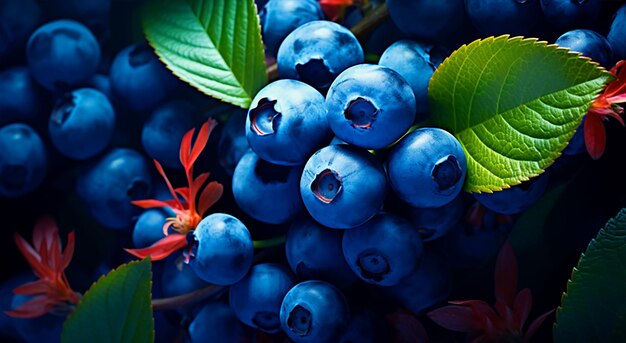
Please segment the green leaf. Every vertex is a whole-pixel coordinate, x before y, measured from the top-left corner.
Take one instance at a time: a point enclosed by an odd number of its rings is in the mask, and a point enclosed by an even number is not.
[[[620,211],[615,218],[611,219],[590,243],[585,253],[581,256],[577,267],[573,269],[572,276],[567,287],[567,292],[563,294],[561,306],[557,312],[557,322],[554,328],[554,337],[556,342],[626,342],[626,330],[622,327],[626,320],[626,208]]]
[[[598,64],[565,49],[532,39],[517,37],[500,36],[475,41],[458,49],[439,66],[429,83],[429,95],[431,114],[436,125],[453,133],[462,144],[466,153],[468,171],[464,189],[469,192],[489,192],[501,190],[520,183],[540,174],[557,158],[568,143],[593,100],[613,76],[602,68]]]
[[[136,261],[123,265],[102,277],[90,287],[65,323],[61,339],[63,343],[83,342],[96,343],[127,342],[148,343],[154,341],[154,323],[152,315],[151,298],[151,263],[149,259]]]
[[[261,37],[259,21],[254,0],[150,0],[143,13],[143,24],[145,35],[158,56],[174,74],[206,94],[246,109],[257,91],[267,83],[263,43]]]

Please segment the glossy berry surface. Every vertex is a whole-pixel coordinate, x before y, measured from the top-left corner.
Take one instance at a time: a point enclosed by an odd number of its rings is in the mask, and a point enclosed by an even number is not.
[[[26,44],[33,31],[35,31],[43,18],[43,12],[37,0],[3,0],[0,4],[0,67],[23,57]]]
[[[295,342],[337,342],[347,327],[350,317],[348,304],[343,294],[335,287],[323,281],[312,280],[300,283],[293,287],[285,296],[281,306],[280,317],[282,327],[286,334]]]
[[[269,84],[259,91],[253,100],[246,119],[246,136],[250,146],[261,158],[269,162],[282,165],[303,165],[312,153],[330,141],[331,137],[331,132],[326,119],[326,109],[324,105],[324,98],[317,90],[303,82],[292,80],[279,80]]]
[[[219,160],[220,166],[226,171],[227,175],[232,176],[239,161],[248,150],[249,146],[246,136],[245,121],[246,123],[247,111],[239,110],[232,113],[226,122],[222,127],[222,131],[218,145],[218,150],[220,151]]]
[[[240,160],[234,172],[232,182],[232,189],[235,200],[240,208],[249,215],[258,220],[266,223],[275,224],[287,223],[305,210],[301,199],[299,187],[302,170],[302,166],[284,166],[273,164],[259,158],[253,151],[249,150]]]
[[[583,29],[578,29],[566,32],[557,39],[555,43],[562,47],[568,48],[572,51],[579,52],[597,62],[601,65],[608,68],[613,64],[613,52],[611,46],[606,38],[594,31]]]
[[[239,319],[244,323],[254,328],[270,333],[274,333],[279,332],[281,328],[280,319],[280,310],[283,299],[286,294],[295,284],[295,280],[292,274],[288,269],[281,265],[272,263],[262,263],[252,267],[248,274],[241,280],[230,287],[229,294],[229,302]]]
[[[199,311],[195,316],[188,329],[189,339],[190,343],[200,343],[208,341],[218,343],[247,342],[251,339],[245,329],[245,327],[237,318],[233,310],[226,303],[212,302],[202,306]]]
[[[464,0],[450,0],[446,1],[434,0],[386,0],[390,17],[397,26],[404,32],[412,37],[432,40],[443,37],[456,31],[463,22],[465,14]]]
[[[0,72],[0,125],[8,124],[12,122],[33,123],[40,119],[45,102],[43,91],[38,83],[32,77],[28,68],[23,66],[17,66]]]
[[[417,42],[409,40],[400,40],[390,45],[383,53],[378,64],[392,69],[401,75],[408,83],[412,89],[416,100],[416,107],[417,113],[423,116],[427,115],[428,111],[428,85],[431,77],[438,66],[442,63],[446,56],[445,52],[440,48],[431,44]]]
[[[381,164],[368,152],[359,148],[343,144],[341,145],[331,145],[317,151],[306,163],[300,182],[300,192],[306,208],[312,217],[322,225],[333,228],[346,229],[361,225],[375,215],[382,208],[387,188],[386,176]]]
[[[253,256],[253,247],[250,233],[244,224],[238,219],[230,215],[222,213],[214,213],[204,218],[193,232],[193,238],[190,264],[192,268],[199,277],[207,282],[219,285],[230,285],[242,279],[251,267]]]
[[[150,209],[145,211],[138,217],[133,230],[132,240],[135,248],[141,248],[148,247],[164,237],[163,230],[163,225],[165,224],[168,217],[173,217],[173,213],[169,213],[163,209]]]
[[[547,188],[549,177],[548,172],[523,183],[503,190],[491,193],[477,193],[473,195],[479,202],[492,211],[503,214],[515,214],[523,212],[532,206],[543,194]]]
[[[626,4],[620,7],[616,13],[611,25],[607,38],[610,43],[616,58],[617,59],[626,59],[626,40],[622,37],[626,37]]]
[[[328,121],[332,130],[337,137],[351,144],[370,149],[377,149],[385,147],[401,137],[409,128],[415,118],[416,108],[415,96],[411,87],[403,77],[392,69],[383,66],[363,64],[349,68],[336,78],[329,90],[326,99],[326,106],[328,113]]]
[[[47,23],[36,30],[30,37],[27,45],[26,54],[29,66],[33,76],[41,85],[50,90],[66,90],[70,87],[75,86],[88,79],[96,72],[100,58],[100,47],[94,35],[83,25],[76,21],[63,19]]]
[[[115,148],[91,163],[78,178],[76,186],[78,193],[89,208],[90,212],[96,221],[106,227],[114,229],[124,229],[130,225],[134,217],[139,214],[139,208],[132,204],[131,201],[144,199],[148,198],[152,184],[150,172],[150,167],[146,158],[134,150],[125,148]]]
[[[324,227],[308,216],[303,216],[292,223],[288,231],[285,246],[285,252],[289,266],[300,280],[320,280],[328,282],[340,288],[344,288],[354,283],[357,279],[343,257],[342,244],[343,232]]]
[[[278,72],[282,78],[294,79],[302,81],[318,89],[327,89],[335,78],[346,69],[356,64],[363,63],[364,57],[361,46],[352,32],[346,28],[336,23],[328,21],[312,21],[299,27],[288,35],[280,46],[277,57]]]
[[[189,293],[209,286],[209,284],[203,280],[199,278],[189,265],[184,263],[182,259],[175,255],[164,262],[163,270],[161,276],[161,288],[163,293],[163,297],[173,297]]]
[[[415,207],[440,207],[451,201],[460,193],[466,174],[466,158],[462,147],[456,138],[444,130],[437,128],[420,128],[407,135],[396,145],[392,148],[387,161],[387,170],[391,186],[395,192],[402,200]]]
[[[280,45],[285,38],[293,31],[305,23],[317,20],[322,20],[324,17],[321,7],[316,0],[269,0],[264,6],[260,8],[259,14],[261,21],[263,39],[266,53],[276,57]]]
[[[396,215],[385,213],[380,213],[363,225],[344,232],[342,244],[343,254],[351,269],[361,280],[375,285],[390,286],[397,284],[416,269],[422,256],[423,247],[420,235],[411,223],[405,219]]]
[[[7,197],[18,197],[29,193],[33,191],[41,185],[46,175],[48,160],[44,145],[39,135],[29,125],[19,124],[11,124],[0,128],[0,196]]]
[[[51,139],[56,149],[66,156],[75,159],[85,159],[94,156],[104,150],[110,143],[115,126],[116,116],[113,107],[107,97],[99,91],[89,88],[81,88],[66,94],[59,99],[52,112],[48,123],[48,127]]]
[[[465,6],[469,18],[472,23],[484,37],[491,36],[496,36],[504,34],[509,34],[513,36],[527,36],[532,33],[535,24],[541,16],[541,8],[538,0],[465,0]]]
[[[540,2],[543,13],[548,22],[552,25],[561,29],[571,29],[582,26],[588,25],[594,21],[598,16],[601,10],[602,4],[602,0],[541,0]]]
[[[196,125],[198,121],[196,117],[196,109],[187,102],[178,100],[165,103],[157,107],[146,121],[143,127],[141,137],[142,144],[148,155],[163,165],[170,168],[182,168],[179,157],[179,150],[177,145],[169,143],[180,141],[185,133]]]
[[[109,75],[112,89],[115,96],[126,106],[131,109],[139,111],[148,111],[152,109],[159,103],[167,98],[177,87],[178,81],[174,75],[166,69],[163,63],[161,63],[149,45],[145,43],[138,43],[127,47],[117,53],[112,63]]]
[[[431,241],[443,236],[448,233],[453,226],[460,220],[464,212],[464,204],[460,195],[452,201],[440,207],[422,208],[418,208],[410,207],[403,212],[406,217],[417,229],[424,241]]]

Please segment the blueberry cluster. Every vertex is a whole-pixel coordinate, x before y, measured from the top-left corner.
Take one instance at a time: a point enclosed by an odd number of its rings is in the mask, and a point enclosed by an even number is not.
[[[503,34],[536,36],[579,52],[607,68],[626,56],[626,5],[610,10],[615,19],[607,21],[602,1],[538,0],[386,0],[390,18],[358,37],[350,29],[384,1],[339,7],[315,0],[256,0],[268,64],[275,62],[280,77],[256,93],[247,112],[209,98],[180,81],[163,64],[146,41],[131,38],[114,15],[139,7],[141,0],[0,0],[0,200],[36,199],[50,193],[55,195],[41,211],[68,213],[68,209],[88,212],[82,239],[93,229],[94,250],[109,250],[83,281],[86,289],[95,278],[120,263],[122,247],[146,248],[161,239],[178,210],[170,206],[142,211],[131,202],[144,199],[172,200],[150,160],[156,160],[177,181],[186,180],[179,150],[184,134],[212,117],[220,123],[197,164],[196,175],[206,171],[226,186],[222,200],[187,234],[185,250],[153,264],[153,298],[171,298],[208,289],[212,285],[224,286],[212,299],[174,310],[154,312],[157,343],[182,337],[189,342],[251,342],[255,341],[286,342],[377,342],[400,341],[389,314],[404,308],[417,317],[448,300],[456,278],[487,265],[497,254],[518,215],[533,206],[557,177],[569,172],[567,157],[580,157],[584,149],[583,123],[560,159],[544,173],[515,187],[492,193],[469,194],[462,191],[466,175],[467,158],[462,145],[452,134],[429,123],[428,83],[435,70],[455,48],[476,38]],[[58,342],[61,320],[51,315],[28,321],[0,321],[0,336],[31,342]],[[257,243],[284,236],[285,243],[259,254]],[[26,301],[23,296],[10,297],[6,308]],[[13,286],[2,287],[2,296]]]

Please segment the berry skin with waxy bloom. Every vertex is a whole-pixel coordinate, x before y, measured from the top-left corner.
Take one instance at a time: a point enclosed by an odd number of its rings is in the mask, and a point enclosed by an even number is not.
[[[73,231],[68,236],[65,252],[61,250],[61,243],[57,226],[51,217],[43,216],[36,224],[33,234],[33,245],[29,244],[23,237],[16,233],[14,237],[17,247],[30,265],[36,276],[40,279],[22,285],[14,289],[14,294],[29,295],[34,297],[14,309],[6,312],[7,315],[18,318],[35,318],[50,312],[69,313],[73,307],[80,299],[79,294],[72,290],[65,274],[65,270],[69,265],[73,256],[75,240]]]
[[[20,197],[33,191],[42,184],[46,175],[46,171],[48,164],[48,160],[43,141],[34,129],[25,124],[15,123],[0,128],[0,197]]]
[[[180,149],[180,160],[183,166],[188,183],[187,187],[173,188],[160,163],[155,159],[154,163],[158,171],[164,179],[173,199],[165,201],[152,199],[132,201],[134,205],[147,209],[164,207],[169,208],[175,213],[175,217],[168,220],[163,226],[163,232],[165,237],[148,247],[140,249],[124,249],[140,259],[151,255],[152,260],[162,260],[174,252],[187,246],[187,234],[193,231],[198,225],[202,219],[202,215],[214,204],[220,199],[224,187],[216,181],[208,182],[209,173],[203,173],[194,178],[194,164],[206,146],[211,132],[217,123],[214,119],[209,119],[200,129],[194,143],[192,144],[195,129],[189,130],[182,138]],[[170,233],[170,229],[175,232]],[[183,198],[182,202],[179,197]]]

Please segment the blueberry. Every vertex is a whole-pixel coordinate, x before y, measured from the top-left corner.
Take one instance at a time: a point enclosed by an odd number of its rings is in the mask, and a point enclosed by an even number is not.
[[[75,159],[84,159],[94,156],[104,150],[110,144],[115,126],[115,113],[113,107],[106,96],[97,90],[89,88],[82,88],[66,94],[59,99],[53,110],[48,123],[48,128],[52,142],[59,152],[68,157]]]
[[[109,20],[109,14],[111,6],[111,0],[42,0],[43,3],[50,15],[56,18],[62,18],[73,19],[79,21],[85,25],[100,39],[104,38],[108,30]]]
[[[402,76],[390,68],[376,65],[362,64],[350,68],[340,74],[330,87],[326,99],[326,105],[328,113],[328,121],[332,130],[337,137],[351,144],[370,149],[384,148],[398,139],[408,130],[414,120],[416,112],[416,106],[415,97],[410,86]]]
[[[626,59],[626,40],[623,38],[626,37],[626,5],[622,5],[617,11],[613,20],[611,24],[610,30],[607,37],[610,44],[617,60]]]
[[[451,34],[455,32],[459,29],[465,18],[465,9],[463,0],[386,0],[390,17],[401,30],[413,37],[431,40],[435,40]]]
[[[346,69],[356,64],[363,63],[364,57],[362,49],[358,41],[350,30],[334,22],[320,20],[307,23],[299,27],[288,35],[280,46],[277,57],[278,70],[281,77],[303,81],[318,89],[327,89],[335,78]]]
[[[247,115],[246,111],[240,110],[233,112],[223,126],[218,144],[218,150],[220,153],[218,156],[220,165],[225,171],[231,178],[239,161],[248,150],[249,146],[246,136],[245,124]]]
[[[520,213],[531,207],[543,194],[547,187],[549,177],[549,173],[544,173],[536,177],[519,185],[491,193],[475,193],[474,196],[482,205],[495,212],[508,215]]]
[[[554,26],[561,29],[570,29],[582,26],[587,26],[595,21],[600,13],[602,6],[602,0],[541,0],[540,2],[543,13],[548,22]]]
[[[112,91],[109,76],[107,75],[99,74],[95,74],[85,83],[84,87],[96,89],[106,96],[111,102],[113,99]]]
[[[566,47],[575,52],[579,52],[597,62],[601,65],[608,68],[613,64],[613,51],[607,39],[594,31],[583,29],[578,29],[566,32],[557,39],[555,43],[563,47]]]
[[[39,187],[42,183],[46,175],[47,163],[47,155],[42,141],[38,134],[29,126],[24,124],[11,124],[0,128],[0,197],[18,197],[30,193]]]
[[[422,315],[428,310],[441,303],[445,302],[451,292],[453,283],[452,272],[446,260],[437,253],[433,251],[426,251],[417,269],[395,286],[382,288],[383,292],[412,312],[416,315]]]
[[[179,82],[177,78],[172,74],[156,56],[150,46],[146,43],[140,43],[129,46],[118,52],[111,66],[109,77],[110,77],[111,87],[116,98],[131,109],[139,111],[148,111],[152,109],[159,103],[164,100],[177,89]]]
[[[87,80],[95,74],[100,60],[100,47],[94,35],[83,25],[76,21],[63,19],[47,23],[36,30],[31,36],[28,41],[26,53],[30,69],[35,79],[46,88],[50,90],[66,90],[71,87],[78,85]]]
[[[352,316],[346,330],[339,343],[352,343],[356,342],[363,343],[371,343],[388,342],[393,341],[385,318],[376,312],[370,311],[362,311]]]
[[[0,125],[16,122],[22,122],[32,124],[38,122],[40,115],[43,111],[44,95],[42,90],[39,85],[32,77],[30,72],[27,67],[21,66],[17,66],[0,72]]]
[[[440,207],[426,208],[417,208],[411,207],[405,211],[406,216],[417,229],[424,241],[431,241],[443,236],[448,233],[451,228],[460,220],[463,215],[464,209],[464,205],[461,196],[457,196],[454,200]]]
[[[203,305],[195,316],[188,329],[190,343],[199,343],[204,342],[221,343],[244,342],[250,341],[251,337],[246,331],[244,326],[237,318],[233,310],[227,304],[219,303],[210,303]]]
[[[367,39],[363,46],[364,51],[368,59],[372,58],[380,57],[387,48],[394,43],[401,40],[408,39],[407,35],[400,30],[391,19],[387,19],[374,29]]]
[[[19,60],[23,57],[24,50],[29,37],[32,33],[39,25],[43,18],[43,12],[36,0],[4,0],[0,2],[0,66]]]
[[[290,271],[284,267],[280,265],[272,263],[262,263],[254,266],[244,278],[230,287],[229,296],[230,305],[233,309],[240,320],[244,323],[265,332],[272,333],[279,332],[281,328],[280,319],[280,309],[283,299],[286,294],[295,284],[294,278]]]
[[[280,45],[287,35],[297,28],[306,23],[317,20],[322,20],[324,15],[320,6],[316,0],[269,0],[263,7],[259,6],[260,10],[259,13],[261,20],[263,40],[265,44],[266,53],[275,57]]]
[[[504,34],[509,34],[515,36],[522,36],[529,35],[538,19],[541,15],[539,0],[465,0],[465,6],[468,16],[472,23],[483,36],[496,36]]]
[[[163,228],[167,218],[176,216],[173,213],[161,208],[157,208],[155,209],[149,209],[145,211],[139,216],[137,221],[134,226],[132,238],[134,247],[137,248],[141,248],[148,247],[164,237]]]
[[[312,87],[302,82],[294,80],[279,80],[271,83],[259,91],[253,100],[246,121],[246,136],[250,146],[261,158],[269,162],[282,165],[302,165],[312,153],[329,142],[331,138],[331,134],[326,117],[326,109],[324,105],[324,97]]]
[[[302,281],[314,279],[328,282],[340,288],[348,287],[356,281],[356,277],[346,262],[343,256],[342,245],[343,232],[324,227],[319,224],[308,216],[303,216],[292,223],[288,231],[285,246],[286,257],[290,267]]]
[[[452,201],[461,191],[466,173],[466,158],[463,148],[456,138],[444,130],[437,128],[420,128],[407,135],[391,150],[387,162],[390,183],[393,189],[402,200],[415,207],[440,207]]]
[[[263,222],[273,224],[280,224],[289,222],[302,212],[304,208],[299,191],[299,183],[302,172],[302,166],[282,166],[270,163],[260,158],[250,149],[240,160],[233,174],[232,185],[233,195],[238,206],[251,217]]]
[[[380,213],[361,226],[345,231],[342,242],[343,254],[351,269],[361,280],[375,285],[390,286],[397,284],[416,269],[422,256],[422,241],[419,233],[409,221],[397,215],[386,213]]]
[[[171,168],[182,168],[179,156],[179,144],[173,144],[176,142],[180,142],[186,132],[193,128],[199,120],[196,117],[196,109],[190,104],[181,100],[174,100],[158,106],[144,124],[141,136],[142,144],[149,156],[158,161],[164,166]]]
[[[205,281],[219,285],[230,285],[242,279],[251,267],[253,258],[253,245],[249,231],[241,221],[231,215],[220,213],[214,213],[204,218],[190,236],[192,247],[190,265],[197,275]]]
[[[161,277],[161,284],[163,295],[163,297],[171,297],[183,295],[209,286],[209,284],[203,280],[199,278],[189,265],[184,263],[179,259],[176,258],[172,259],[164,260],[164,265]]]
[[[338,341],[346,329],[350,318],[348,304],[344,296],[337,288],[326,282],[315,280],[300,283],[293,287],[285,296],[281,306],[280,317],[282,328],[292,340],[298,343],[309,342],[329,343]]]
[[[383,53],[378,64],[392,69],[401,75],[409,84],[413,91],[416,101],[416,105],[417,113],[423,116],[428,113],[428,87],[430,79],[437,67],[442,63],[446,56],[446,54],[442,48],[429,44],[416,42],[408,40],[400,40],[389,46]]]
[[[66,317],[62,315],[48,314],[34,318],[26,318],[14,319],[15,328],[20,338],[20,342],[29,343],[42,343],[40,342],[53,343],[60,342],[63,323]],[[15,294],[11,304],[11,308],[16,308],[32,298],[33,297],[27,295]]]
[[[151,184],[150,167],[146,159],[140,154],[134,150],[125,148],[118,148],[110,151],[89,165],[77,180],[77,192],[89,208],[90,212],[96,221],[106,227],[113,229],[123,229],[128,227],[140,209],[130,201],[146,199],[150,194]]]
[[[387,189],[386,176],[382,166],[370,153],[357,147],[346,145],[330,145],[319,150],[306,162],[300,183],[300,192],[306,208],[313,218],[322,225],[333,228],[344,229],[359,226],[374,216],[382,207]]]
[[[495,228],[475,227],[467,224],[462,221],[451,229],[449,233],[440,239],[434,242],[451,267],[457,269],[478,269],[495,258],[506,238],[506,234]]]

